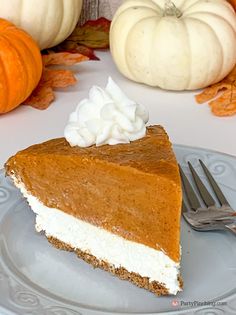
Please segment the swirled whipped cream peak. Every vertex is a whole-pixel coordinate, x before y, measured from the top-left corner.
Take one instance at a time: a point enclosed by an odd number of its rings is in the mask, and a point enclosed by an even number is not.
[[[112,145],[120,143],[127,143],[144,137],[146,133],[146,124],[148,120],[148,110],[142,105],[138,104],[134,101],[129,99],[111,78],[109,77],[107,85],[104,90],[96,85],[92,87],[89,92],[89,97],[81,101],[78,105],[75,111],[71,113],[67,124],[64,131],[64,136],[71,146],[89,147],[94,144],[98,146],[107,144]]]

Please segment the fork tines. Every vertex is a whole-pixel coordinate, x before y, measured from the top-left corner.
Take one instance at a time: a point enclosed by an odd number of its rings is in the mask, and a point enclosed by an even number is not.
[[[216,207],[215,201],[209,192],[190,162],[187,162],[192,175],[194,182],[199,193],[203,201],[207,208],[210,207]],[[183,171],[179,165],[180,173],[184,189],[190,208],[195,211],[202,208],[199,199],[194,191],[192,186]],[[210,185],[222,207],[230,208],[230,206],[224,195],[213,177],[202,160],[199,160],[201,166],[208,180]]]

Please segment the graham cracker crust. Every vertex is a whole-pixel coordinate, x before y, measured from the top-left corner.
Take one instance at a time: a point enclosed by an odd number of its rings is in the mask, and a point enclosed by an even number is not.
[[[115,266],[103,261],[98,260],[96,257],[88,253],[82,251],[78,249],[74,249],[69,245],[55,238],[51,237],[47,237],[48,240],[52,245],[58,249],[73,252],[75,252],[77,256],[93,266],[95,268],[99,268],[109,272],[123,280],[127,280],[139,287],[147,290],[153,293],[158,296],[168,295],[169,293],[165,285],[156,281],[149,281],[149,277],[143,277],[136,273],[132,272],[128,272],[125,268],[121,267],[116,269]],[[179,277],[180,288],[182,288],[183,283],[181,278]]]

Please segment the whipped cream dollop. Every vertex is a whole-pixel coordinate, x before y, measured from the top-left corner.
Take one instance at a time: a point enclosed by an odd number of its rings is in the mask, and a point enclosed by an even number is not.
[[[90,89],[88,98],[81,101],[78,105],[75,111],[70,114],[69,120],[64,132],[64,136],[71,146],[87,147],[95,144],[98,146],[106,144],[113,145],[120,143],[127,143],[144,137],[146,133],[146,124],[149,118],[147,109],[142,105],[138,104],[134,101],[129,99],[111,78],[109,77],[107,85],[105,89],[95,86]]]

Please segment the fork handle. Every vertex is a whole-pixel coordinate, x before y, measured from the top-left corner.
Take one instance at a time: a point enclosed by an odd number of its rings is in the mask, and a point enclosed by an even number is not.
[[[236,224],[234,223],[230,224],[226,224],[225,226],[227,230],[228,229],[230,231],[236,236]]]

